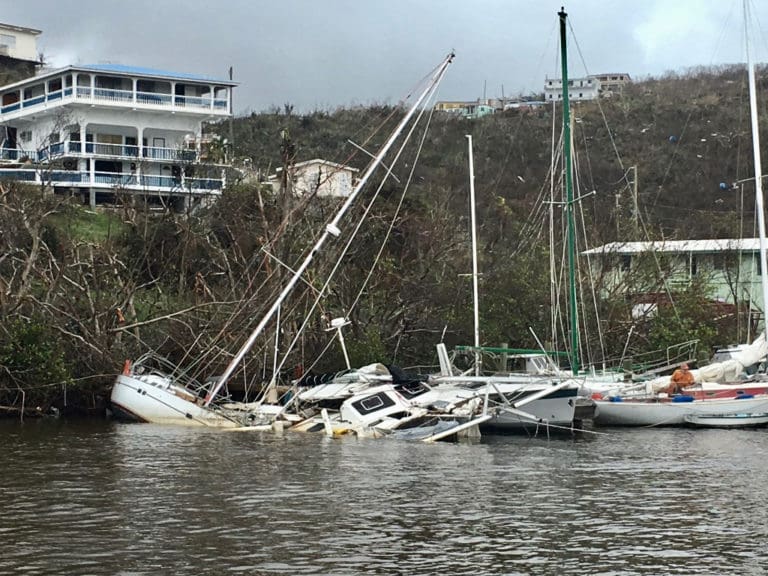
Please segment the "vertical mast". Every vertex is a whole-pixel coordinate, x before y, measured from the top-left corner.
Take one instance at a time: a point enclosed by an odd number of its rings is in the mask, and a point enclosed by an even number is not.
[[[468,150],[470,185],[470,200],[471,220],[472,242],[472,254],[473,270],[472,274],[473,284],[474,324],[475,369],[475,375],[480,376],[482,361],[480,351],[479,308],[478,277],[477,246],[476,217],[473,156],[472,139],[472,135],[466,135],[468,142]]]
[[[579,374],[579,337],[575,274],[576,259],[575,250],[575,231],[572,169],[571,133],[566,35],[566,21],[567,15],[562,7],[558,14],[560,19],[560,33],[562,72],[563,128],[563,134],[565,169],[566,201],[565,208],[567,220],[567,242],[569,281],[570,329],[571,334],[570,343],[570,357],[573,375]]]
[[[751,53],[749,39],[749,0],[743,0],[744,12],[746,45],[748,69],[750,106],[754,164],[756,197],[756,209],[758,221],[758,227],[760,251],[761,280],[763,300],[763,313],[764,329],[768,338],[768,289],[768,270],[766,254],[767,247],[762,182],[762,176],[759,131],[757,112],[755,71]]]

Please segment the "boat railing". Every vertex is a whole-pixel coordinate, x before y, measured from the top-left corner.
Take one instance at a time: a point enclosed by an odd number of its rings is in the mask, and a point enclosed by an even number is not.
[[[134,361],[132,370],[136,374],[157,373],[170,379],[175,386],[180,386],[192,392],[197,393],[204,388],[205,385],[183,371],[176,365],[168,359],[153,352],[149,352],[144,354]]]
[[[627,358],[624,364],[629,367],[630,372],[639,375],[653,375],[661,373],[677,367],[683,363],[693,362],[697,357],[698,338],[657,350],[638,354],[633,354]]]
[[[557,368],[565,371],[569,369],[567,365],[568,353],[562,351],[490,347],[455,346],[452,361],[459,370],[471,368],[479,354],[482,365],[483,373],[517,373],[522,372],[543,374],[549,372],[555,372]],[[697,357],[698,338],[661,349],[633,354],[628,354],[621,358],[609,358],[597,365],[582,367],[582,372],[591,373],[608,373],[650,376],[673,369],[683,363],[693,362]],[[560,366],[560,360],[566,360],[566,365]]]

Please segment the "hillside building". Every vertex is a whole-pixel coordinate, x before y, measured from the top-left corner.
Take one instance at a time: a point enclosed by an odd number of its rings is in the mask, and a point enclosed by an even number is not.
[[[41,34],[40,30],[0,23],[0,85],[11,83],[34,75],[37,68],[41,65],[37,50],[37,37]]]
[[[569,92],[569,100],[574,101],[594,100],[599,97],[600,84],[599,81],[591,77],[585,78],[576,78],[568,80]],[[544,89],[544,97],[546,101],[556,101],[562,99],[563,86],[562,79],[558,78],[551,79],[546,77]]]
[[[569,100],[574,101],[594,100],[600,97],[609,97],[614,94],[620,94],[625,86],[632,81],[628,73],[608,73],[592,75],[582,78],[575,78],[569,79]],[[546,101],[556,101],[562,99],[562,80],[558,78],[546,78],[544,92]]]
[[[289,171],[287,186],[295,195],[300,196],[311,194],[322,197],[348,197],[353,191],[355,175],[359,170],[348,166],[320,159],[313,159],[293,165]],[[281,168],[267,179],[277,193],[282,188],[284,179],[283,169]]]
[[[203,123],[222,120],[232,116],[232,92],[236,82],[190,74],[116,65],[100,64],[70,66],[40,74],[0,88],[0,177],[38,184],[53,192],[79,196],[90,205],[115,201],[117,195],[126,193],[142,197],[151,203],[172,204],[178,208],[203,203],[221,194],[224,187],[224,159],[219,142],[206,142],[202,132]]]
[[[631,78],[629,74],[625,73],[605,73],[591,76],[591,78],[597,79],[600,83],[599,91],[601,96],[607,96],[613,94],[621,94],[625,86],[631,82]]]
[[[713,301],[730,304],[741,302],[752,302],[755,307],[763,310],[759,250],[759,238],[746,239],[688,240],[650,242],[614,242],[583,252],[584,256],[590,257],[593,276],[601,278],[601,285],[606,292],[621,293],[641,307],[653,307],[653,296],[665,288],[672,291],[686,289],[693,281],[700,281],[706,286]],[[660,266],[664,279],[664,286],[659,286],[656,274],[637,274],[643,266],[657,271]]]
[[[435,104],[435,110],[456,114],[468,119],[478,118],[492,114],[504,107],[499,99],[479,99],[475,101],[442,101]]]

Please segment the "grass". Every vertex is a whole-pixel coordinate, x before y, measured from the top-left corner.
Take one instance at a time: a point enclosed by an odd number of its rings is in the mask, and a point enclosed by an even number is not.
[[[73,206],[62,212],[53,216],[52,221],[55,226],[66,233],[73,240],[102,244],[111,238],[121,234],[125,230],[126,226],[118,214],[113,212],[102,210],[95,211],[83,207]]]

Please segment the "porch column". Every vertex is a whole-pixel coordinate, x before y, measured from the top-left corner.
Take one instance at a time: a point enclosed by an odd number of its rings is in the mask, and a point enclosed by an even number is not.
[[[90,162],[89,179],[91,199],[91,206],[95,208],[95,191],[94,187],[95,183],[95,162],[92,158]]]
[[[132,101],[135,105],[137,101],[137,80],[136,78],[132,78]]]
[[[144,126],[137,126],[137,145],[138,147],[136,163],[136,185],[143,185],[142,178],[142,166],[144,154],[143,149],[143,140]]]
[[[176,102],[176,82],[172,81],[171,82],[171,106],[172,108],[176,108],[177,103]]]
[[[214,109],[215,95],[216,93],[215,86],[209,86],[210,92],[210,109],[212,110]]]
[[[91,99],[94,99],[95,95],[95,77],[94,73],[89,75],[90,81],[90,95]]]
[[[85,155],[86,150],[85,146],[86,140],[86,132],[87,132],[85,123],[79,123],[80,144],[79,159],[79,170],[84,173],[87,169],[87,161]]]

